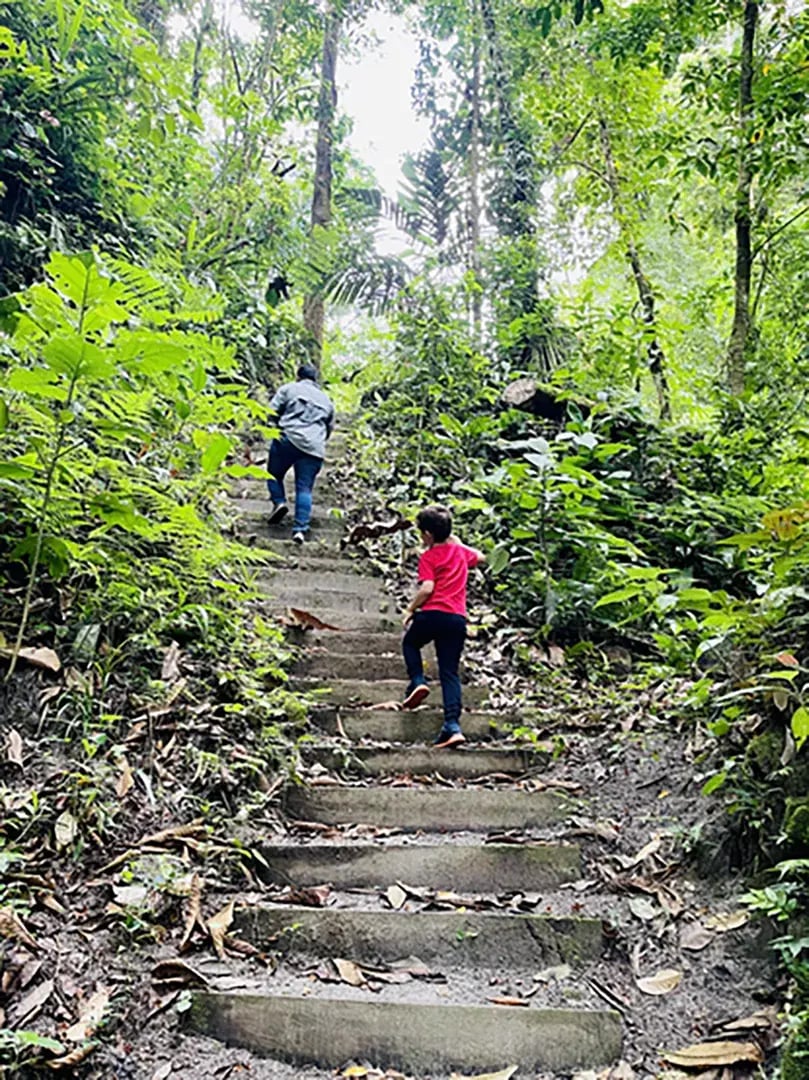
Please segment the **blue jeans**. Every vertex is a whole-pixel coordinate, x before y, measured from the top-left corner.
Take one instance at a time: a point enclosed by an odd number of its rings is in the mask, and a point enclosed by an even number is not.
[[[460,720],[462,701],[459,666],[468,624],[464,616],[436,610],[416,611],[403,639],[402,648],[410,684],[408,692],[416,685],[425,684],[421,652],[422,648],[431,641],[435,643],[443,699],[444,719],[444,731],[461,731]]]
[[[268,481],[269,496],[274,504],[282,504],[286,502],[284,486],[284,477],[290,468],[294,468],[295,482],[295,512],[292,531],[306,533],[309,529],[312,511],[312,494],[315,480],[323,464],[323,460],[300,450],[284,436],[271,442],[268,458],[267,469],[273,476]]]

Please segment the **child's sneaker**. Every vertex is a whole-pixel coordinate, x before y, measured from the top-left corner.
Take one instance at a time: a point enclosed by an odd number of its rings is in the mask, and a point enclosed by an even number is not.
[[[429,687],[425,684],[417,684],[408,691],[402,704],[402,709],[413,709],[419,706],[429,694]]]
[[[457,747],[466,742],[465,735],[459,730],[449,730],[442,728],[433,744],[435,749],[448,749]]]
[[[300,531],[295,531],[292,535],[292,539],[295,544],[299,546],[304,544],[305,540],[305,536],[304,532]]]
[[[288,513],[288,507],[286,503],[277,504],[273,503],[271,509],[269,517],[269,525],[279,524]]]

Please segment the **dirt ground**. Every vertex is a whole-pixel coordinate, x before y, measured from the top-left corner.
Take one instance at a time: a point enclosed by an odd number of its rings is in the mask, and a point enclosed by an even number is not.
[[[753,1075],[752,1067],[682,1072],[664,1063],[659,1054],[700,1041],[726,1023],[759,1014],[757,1032],[768,1047],[777,1040],[773,1019],[782,994],[767,947],[769,928],[738,913],[744,885],[737,869],[731,871],[727,823],[719,801],[701,797],[700,750],[689,727],[673,724],[669,702],[639,700],[628,686],[588,687],[554,677],[533,694],[534,739],[555,741],[556,759],[538,776],[542,783],[562,788],[574,801],[572,814],[555,834],[582,844],[585,865],[580,882],[537,900],[534,911],[597,916],[604,920],[606,947],[603,957],[577,974],[572,992],[583,1003],[618,1009],[624,1022],[622,1071],[580,1074],[581,1079],[651,1080],[701,1076],[705,1080],[739,1080]],[[233,901],[274,895],[230,857],[226,821],[209,838],[198,832],[141,845],[160,863],[183,870],[176,894],[162,888],[154,907],[138,924],[120,891],[139,886],[131,877],[132,860],[105,867],[115,856],[161,830],[192,819],[188,793],[178,791],[178,804],[152,805],[135,785],[123,800],[113,848],[99,834],[97,851],[29,850],[25,863],[4,864],[5,909],[34,905],[21,921],[26,935],[6,923],[0,949],[5,1025],[58,1039],[64,1046],[62,1075],[109,1080],[204,1080],[232,1077],[314,1080],[340,1074],[269,1061],[190,1033],[185,1026],[189,982],[155,982],[156,964],[179,956],[181,940],[188,939],[181,960],[194,970],[215,959],[210,935],[188,925],[189,879],[204,880],[200,918],[207,921]],[[18,819],[34,790],[54,814],[72,806],[64,779],[76,766],[40,725],[43,679],[28,672],[3,702],[4,721],[21,734],[25,750],[22,768],[5,758],[0,777],[4,814]],[[294,987],[307,978],[304,962],[267,968],[266,958],[236,955],[229,949],[231,970],[243,980]],[[258,819],[230,823],[244,845],[283,826],[271,799]],[[638,989],[642,980],[665,970],[680,973],[677,988],[657,996]],[[483,977],[497,980],[497,993],[520,995],[524,973],[506,969]],[[99,1022],[68,1034],[99,991],[103,999]],[[481,987],[456,982],[452,1000],[480,1000]],[[8,1064],[3,1076],[41,1076],[41,1066]],[[493,896],[491,906],[507,908],[511,899]],[[756,1078],[773,1074],[771,1063],[755,1073]],[[50,807],[48,791],[58,792]]]

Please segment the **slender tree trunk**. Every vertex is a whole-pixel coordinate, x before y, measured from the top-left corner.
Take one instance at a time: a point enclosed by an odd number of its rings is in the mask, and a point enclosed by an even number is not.
[[[313,197],[311,213],[311,230],[328,226],[331,220],[332,154],[333,131],[337,100],[336,83],[336,68],[342,16],[338,3],[330,3],[325,18],[324,34],[318,107],[318,123]],[[303,308],[304,325],[309,334],[312,359],[318,367],[322,358],[325,306],[321,292],[314,292],[305,297]]]
[[[201,14],[200,21],[195,38],[190,96],[192,105],[196,109],[199,103],[202,81],[204,77],[203,54],[205,39],[214,28],[211,0],[206,0]]]
[[[477,348],[481,348],[482,332],[482,283],[480,249],[481,218],[480,195],[481,92],[480,19],[479,0],[473,0],[473,38],[471,98],[471,123],[469,165],[469,264],[473,280],[472,309],[472,323],[474,340]]]
[[[660,419],[671,419],[670,391],[666,371],[666,358],[657,334],[654,292],[644,271],[637,246],[627,224],[621,205],[621,185],[613,154],[609,128],[603,116],[599,116],[600,139],[605,163],[605,173],[621,235],[638,293],[642,318],[648,339],[647,350],[648,367],[656,389]]]
[[[749,135],[753,114],[753,56],[758,18],[758,0],[747,0],[744,11],[739,92],[738,121],[738,167],[735,202],[736,251],[734,289],[734,314],[726,361],[728,391],[735,396],[742,395],[745,385],[746,363],[749,351],[752,325],[750,308],[752,263],[751,232],[751,199],[753,176],[749,152]]]

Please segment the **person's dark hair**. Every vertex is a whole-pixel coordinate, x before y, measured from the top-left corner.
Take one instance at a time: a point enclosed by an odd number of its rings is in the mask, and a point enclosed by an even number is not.
[[[317,381],[318,373],[316,367],[309,363],[301,363],[297,370],[297,380],[308,380]]]
[[[416,520],[417,527],[420,531],[429,533],[433,537],[434,541],[439,543],[444,541],[450,536],[452,529],[452,519],[450,511],[446,507],[434,505],[422,509],[418,514]]]

